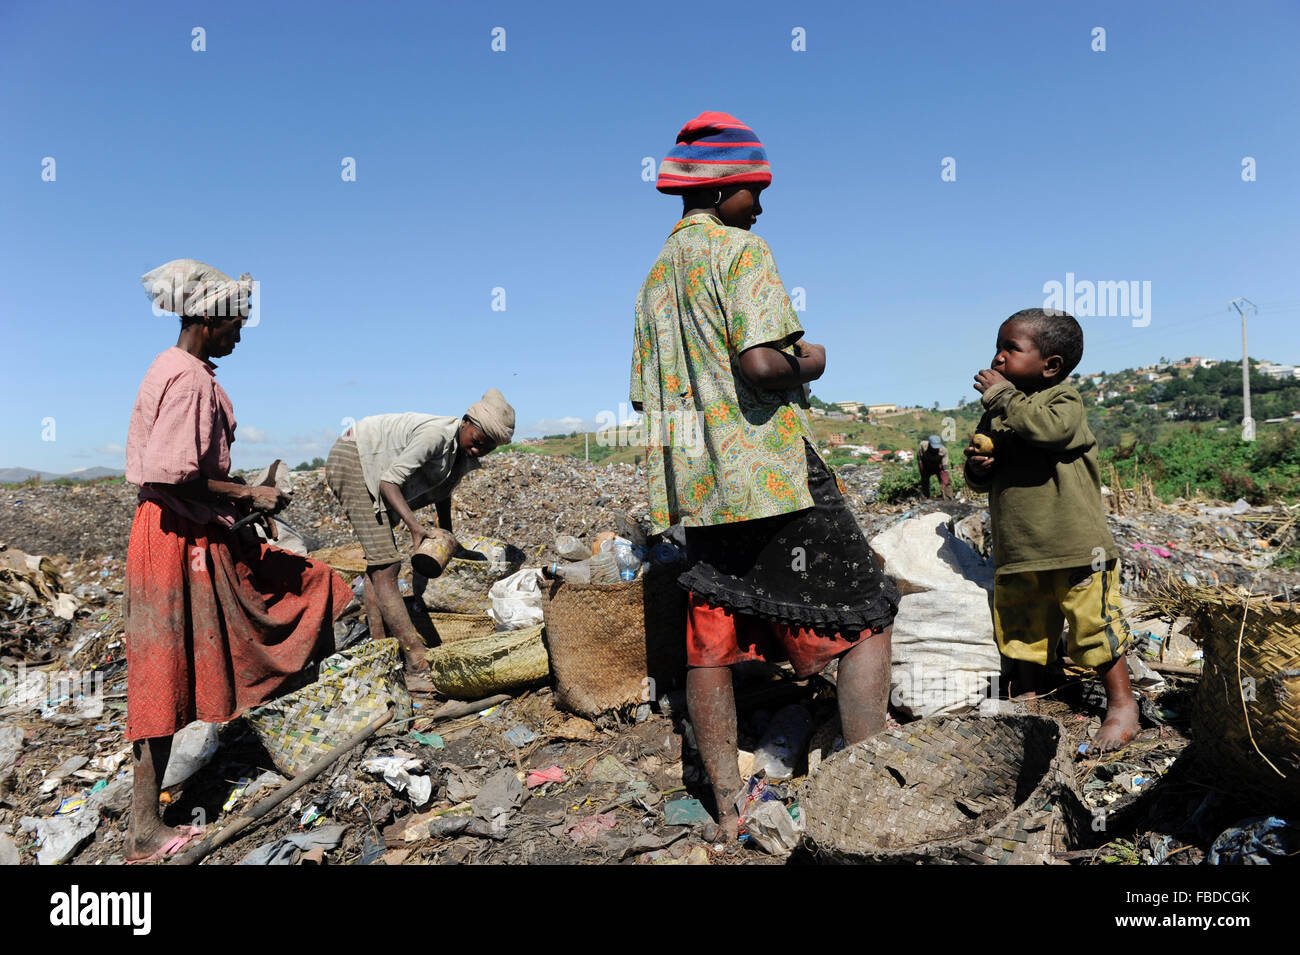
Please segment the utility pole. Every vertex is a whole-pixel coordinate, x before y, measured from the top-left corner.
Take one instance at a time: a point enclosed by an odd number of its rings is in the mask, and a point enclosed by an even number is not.
[[[1252,414],[1251,407],[1249,373],[1249,362],[1247,350],[1247,313],[1257,311],[1257,307],[1251,302],[1243,297],[1239,297],[1228,304],[1240,314],[1242,325],[1243,359],[1242,364],[1243,398],[1242,440],[1248,442],[1255,441],[1255,424]]]

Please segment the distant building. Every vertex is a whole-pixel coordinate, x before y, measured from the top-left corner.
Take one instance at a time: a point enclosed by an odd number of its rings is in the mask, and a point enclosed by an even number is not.
[[[869,415],[891,414],[898,411],[898,406],[895,404],[873,404],[867,406],[867,411]]]
[[[832,447],[836,447],[844,444],[846,439],[846,433],[831,433],[828,438],[828,444]]]
[[[844,414],[855,415],[861,412],[863,405],[861,402],[853,401],[843,401],[834,403]]]
[[[895,456],[899,461],[908,462],[912,461],[914,457],[914,453],[906,449],[895,451]]]
[[[1291,365],[1283,365],[1270,362],[1259,362],[1255,370],[1262,374],[1275,379],[1283,379],[1300,377],[1300,370]]]

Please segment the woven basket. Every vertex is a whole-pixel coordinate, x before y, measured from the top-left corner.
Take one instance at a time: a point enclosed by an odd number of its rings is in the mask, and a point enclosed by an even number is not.
[[[396,639],[368,640],[324,659],[320,664],[317,681],[243,714],[272,758],[277,771],[292,777],[359,730],[395,703],[395,722],[411,716],[411,701],[402,676],[402,659]]]
[[[804,784],[800,800],[807,814],[806,844],[825,860],[854,863],[1035,864],[1057,861],[1051,855],[1069,848],[1080,804],[1068,772],[1069,755],[1065,729],[1058,721],[1039,717],[986,717],[958,716],[925,719],[889,730],[826,758],[817,774]]]
[[[431,612],[427,615],[434,628],[441,643],[445,644],[470,639],[488,637],[496,631],[496,625],[493,617],[483,614],[464,614]]]
[[[556,704],[566,710],[590,718],[650,701],[681,683],[686,666],[685,641],[686,592],[676,584],[676,571],[651,572],[634,581],[609,585],[577,585],[556,580],[543,595],[544,618],[556,688]]]
[[[1300,808],[1300,609],[1263,598],[1250,598],[1196,590],[1183,611],[1191,618],[1190,633],[1204,649],[1204,669],[1192,707],[1192,730],[1198,756],[1210,770],[1231,779],[1236,790],[1269,804],[1270,812]]]
[[[428,650],[427,654],[431,667],[431,679],[441,693],[453,698],[470,700],[544,681],[549,675],[548,655],[542,637],[542,625],[495,633],[485,637],[461,640]]]

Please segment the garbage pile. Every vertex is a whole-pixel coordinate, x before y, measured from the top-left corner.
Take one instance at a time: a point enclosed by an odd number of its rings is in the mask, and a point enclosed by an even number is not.
[[[389,666],[384,701],[367,701],[346,683],[351,662],[379,652],[357,600],[335,627],[338,659],[320,668],[357,709],[311,752],[285,751],[286,726],[330,692],[322,678],[260,712],[221,726],[194,724],[177,737],[164,789],[168,823],[200,825],[232,837],[192,860],[213,864],[445,864],[478,863],[772,864],[800,859],[809,821],[802,788],[842,746],[834,672],[798,681],[787,666],[749,664],[736,668],[742,838],[724,842],[712,824],[712,798],[685,704],[676,575],[684,558],[680,538],[647,536],[644,478],[633,469],[521,453],[494,455],[457,490],[453,523],[462,548],[436,579],[405,571],[405,594],[430,648],[438,695],[406,694]],[[878,468],[844,468],[850,505],[905,597],[896,627],[890,728],[925,719],[1027,715],[1061,721],[1082,813],[1103,813],[1108,821],[1091,843],[1041,860],[1080,864],[1270,860],[1295,838],[1295,819],[1208,789],[1186,758],[1199,671],[1188,619],[1144,620],[1129,664],[1143,719],[1139,737],[1121,752],[1096,757],[1085,749],[1105,710],[1104,694],[1089,672],[1066,669],[1061,690],[1033,702],[994,699],[998,659],[986,606],[991,577],[987,515],[977,503],[932,501],[890,506],[873,503]],[[0,534],[11,540],[0,575],[0,864],[121,863],[131,791],[131,753],[123,737],[126,689],[122,642],[123,557],[136,493],[129,486],[15,487],[0,491]],[[1295,510],[1183,502],[1141,510],[1119,507],[1109,518],[1136,594],[1167,569],[1195,575],[1199,584],[1267,580],[1295,589],[1298,575],[1258,563],[1292,538]],[[293,474],[293,502],[283,520],[362,591],[351,530],[318,471]],[[291,777],[315,772],[290,794]]]

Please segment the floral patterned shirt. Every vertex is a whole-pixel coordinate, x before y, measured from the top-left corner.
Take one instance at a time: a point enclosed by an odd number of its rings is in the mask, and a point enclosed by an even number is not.
[[[651,523],[656,533],[675,523],[700,526],[752,520],[811,507],[803,439],[814,442],[801,387],[771,391],[752,386],[739,371],[739,355],[748,348],[765,343],[789,353],[803,332],[765,240],[747,231],[727,226],[712,214],[696,214],[677,222],[641,289],[636,306],[630,398],[643,406]]]

